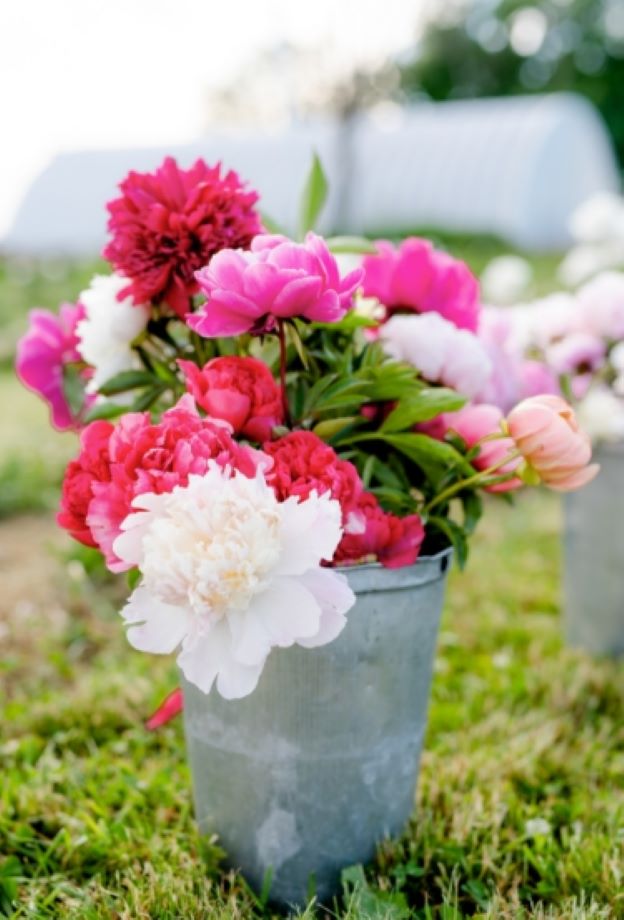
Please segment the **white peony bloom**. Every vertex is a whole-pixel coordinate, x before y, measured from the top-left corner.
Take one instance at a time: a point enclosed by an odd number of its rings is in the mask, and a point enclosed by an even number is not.
[[[148,305],[135,305],[131,297],[127,297],[120,301],[117,297],[119,293],[129,282],[118,274],[107,276],[96,275],[86,290],[81,293],[78,299],[85,307],[86,317],[78,323],[76,331],[78,338],[77,350],[85,361],[95,370],[87,386],[87,393],[97,393],[100,386],[120,372],[141,367],[139,358],[129,345],[145,328],[149,319],[150,309]]]
[[[509,254],[494,258],[486,266],[481,276],[481,282],[483,294],[487,301],[493,304],[500,305],[516,303],[525,292],[533,276],[533,270],[529,262],[520,256]]]
[[[607,191],[603,191],[595,194],[585,201],[573,212],[570,222],[570,230],[575,240],[584,243],[603,243],[618,238],[624,238],[624,198],[619,194]]]
[[[271,648],[297,644],[308,647],[323,645],[336,638],[346,623],[345,615],[356,599],[344,576],[320,565],[321,560],[331,560],[342,534],[340,504],[327,495],[312,494],[302,503],[295,496],[280,504],[260,471],[255,479],[223,470],[213,462],[204,476],[191,475],[188,485],[160,495],[149,493],[138,496],[133,503],[137,511],[126,518],[113,549],[123,560],[140,568],[143,577],[121,614],[129,626],[128,639],[135,648],[154,653],[169,653],[182,646],[177,661],[187,679],[207,694],[216,681],[217,692],[229,700],[243,697],[254,691]]]
[[[429,312],[422,314],[396,314],[380,329],[380,338],[385,350],[391,357],[412,364],[426,380],[448,386],[471,399],[483,389],[492,371],[492,364],[484,346],[475,335],[466,330],[460,329],[437,313]]]
[[[577,416],[580,426],[591,438],[593,442],[602,441],[618,442],[624,440],[624,400],[617,397],[607,386],[593,386],[577,406]]]

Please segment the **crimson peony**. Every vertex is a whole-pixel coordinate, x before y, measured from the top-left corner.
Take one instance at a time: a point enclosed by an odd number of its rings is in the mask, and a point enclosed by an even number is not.
[[[112,238],[102,253],[129,282],[119,297],[132,295],[135,304],[164,303],[181,318],[189,311],[191,297],[198,289],[194,273],[208,262],[214,254],[225,248],[248,248],[253,238],[261,229],[260,218],[254,207],[258,199],[256,191],[247,191],[236,173],[232,171],[222,174],[221,165],[210,167],[199,158],[188,170],[181,169],[173,158],[168,157],[154,173],[130,172],[120,186],[122,196],[107,204],[110,216],[108,226]]]

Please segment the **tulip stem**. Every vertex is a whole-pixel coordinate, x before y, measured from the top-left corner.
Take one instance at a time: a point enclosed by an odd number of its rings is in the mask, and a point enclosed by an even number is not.
[[[522,456],[519,450],[514,449],[498,462],[490,467],[452,485],[443,491],[424,507],[423,513],[427,514],[435,507],[445,502],[464,489],[471,486],[477,486],[482,484],[482,480],[486,479],[506,464]],[[514,471],[510,471],[507,475],[510,480],[516,475]]]
[[[280,378],[284,419],[286,426],[292,428],[292,422],[288,400],[286,384],[287,350],[286,345],[285,324],[283,320],[278,320],[278,334],[280,346]]]

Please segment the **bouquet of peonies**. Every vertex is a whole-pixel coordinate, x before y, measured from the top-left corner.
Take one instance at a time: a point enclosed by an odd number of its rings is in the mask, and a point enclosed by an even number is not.
[[[579,419],[587,433],[596,441],[621,442],[624,438],[624,273],[609,271],[596,276],[573,293],[556,293],[528,304],[523,304],[505,312],[511,346],[526,359],[537,360],[547,371],[543,378],[543,389],[555,394],[562,393],[578,406]]]
[[[575,489],[595,476],[590,446],[568,405],[559,397],[534,395],[513,408],[508,383],[485,337],[476,335],[480,322],[479,287],[467,267],[422,239],[407,239],[400,247],[350,238],[323,239],[311,232],[327,188],[316,160],[303,193],[301,240],[267,232],[257,208],[258,197],[232,173],[199,161],[186,171],[169,158],[153,174],[130,173],[120,186],[120,196],[108,204],[110,240],[104,251],[113,273],[96,277],[74,304],[64,304],[57,315],[36,309],[18,349],[17,369],[22,381],[48,401],[54,426],[80,432],[79,453],[66,470],[58,521],[77,541],[100,550],[111,572],[128,572],[132,592],[122,614],[132,646],[151,653],[179,652],[178,662],[188,681],[231,699],[253,692],[272,647],[324,645],[340,634],[354,598],[343,567],[372,562],[399,568],[452,543],[460,564],[466,560],[468,538],[481,514],[481,492],[508,492],[540,480],[557,490]]]

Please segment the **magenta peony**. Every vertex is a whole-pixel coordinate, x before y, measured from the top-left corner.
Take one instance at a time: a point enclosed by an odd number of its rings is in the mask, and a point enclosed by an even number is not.
[[[374,495],[366,492],[361,495],[356,511],[363,516],[364,526],[357,532],[344,534],[334,556],[334,565],[349,565],[369,560],[378,561],[387,568],[397,568],[414,564],[418,557],[425,535],[425,529],[419,515],[415,514],[401,518],[382,509]]]
[[[252,357],[227,356],[214,358],[201,369],[191,361],[179,360],[178,364],[185,376],[187,389],[192,395],[196,403],[211,417],[227,421],[232,427],[234,435],[239,434],[252,440],[261,441],[270,439],[274,427],[283,421],[283,413],[281,392],[268,367],[261,361]]]
[[[210,167],[200,159],[187,170],[181,169],[173,158],[168,157],[154,173],[130,172],[120,186],[122,196],[108,203],[109,217],[108,228],[112,237],[102,253],[120,274],[128,278],[128,284],[118,297],[131,295],[137,305],[146,303],[165,304],[181,318],[189,311],[190,299],[197,290],[195,271],[205,265],[214,254],[225,248],[247,248],[261,228],[260,218],[254,207],[258,199],[257,192],[246,190],[235,172],[222,173],[220,164]]]
[[[79,420],[73,415],[65,395],[63,383],[65,365],[83,361],[77,349],[78,341],[76,327],[86,314],[82,304],[61,304],[58,315],[43,309],[33,309],[29,315],[29,329],[19,342],[17,348],[16,371],[22,383],[42,397],[49,404],[52,423],[57,430],[65,430],[79,427]]]
[[[397,248],[387,241],[377,242],[378,254],[365,256],[362,264],[364,269],[363,291],[365,296],[377,298],[386,308],[388,317],[397,312],[436,312],[459,327],[475,332],[477,328],[480,306],[478,282],[464,263],[437,249],[428,240],[412,237],[407,239]]]
[[[361,269],[354,270],[341,279],[336,261],[322,238],[308,232],[304,243],[295,243],[281,236],[263,235],[254,238],[250,253],[228,250],[218,253],[196,276],[200,287],[208,301],[186,319],[189,327],[204,337],[232,336],[250,332],[256,334],[274,330],[278,320],[298,317],[312,321],[333,322],[340,319],[350,307],[352,296],[362,277]]]
[[[80,456],[67,469],[63,490],[64,504],[58,521],[73,534],[89,532],[94,543],[100,547],[112,572],[122,571],[127,567],[113,551],[113,544],[120,531],[120,525],[130,512],[133,497],[147,492],[160,493],[170,492],[176,485],[185,485],[190,474],[206,472],[209,460],[214,460],[221,466],[227,465],[249,476],[254,476],[258,465],[270,463],[265,455],[234,441],[227,425],[199,416],[191,398],[187,395],[175,406],[164,414],[160,423],[152,424],[148,413],[130,413],[123,416],[116,428],[111,426],[107,442],[103,445],[104,428],[93,428],[103,423],[93,422],[82,435]]]

